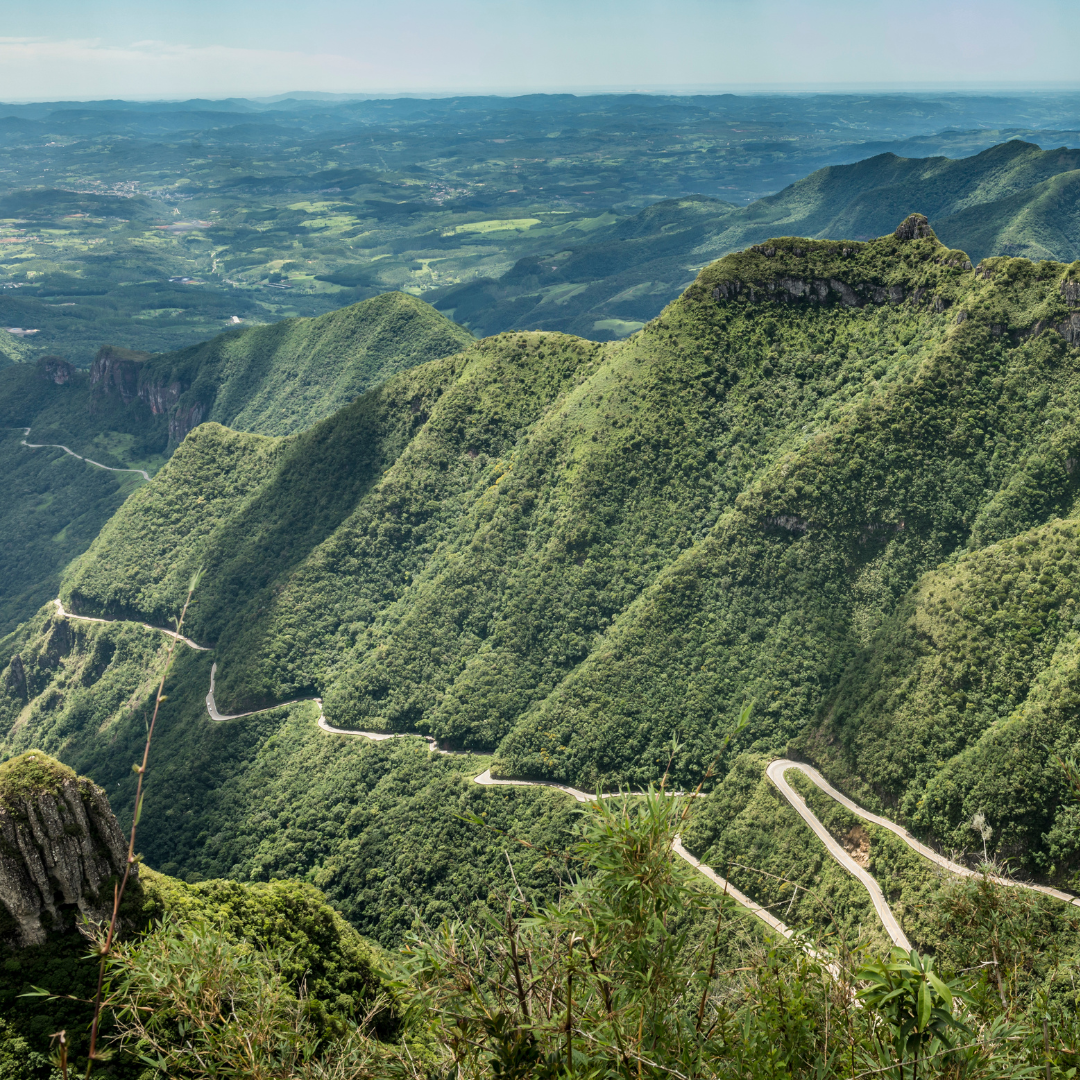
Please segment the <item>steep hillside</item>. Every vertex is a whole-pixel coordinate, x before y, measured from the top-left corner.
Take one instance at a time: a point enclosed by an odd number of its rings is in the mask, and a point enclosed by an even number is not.
[[[7,760],[0,768],[0,944],[5,961],[0,971],[0,1075],[36,1080],[56,1075],[47,1064],[57,1029],[66,1029],[70,1054],[83,1069],[98,968],[78,927],[84,916],[107,921],[112,913],[113,889],[126,858],[127,843],[102,788],[38,751]],[[291,880],[251,884],[221,880],[185,884],[141,865],[130,879],[121,910],[120,937],[126,944],[167,920],[181,927],[219,927],[228,942],[243,943],[247,951],[275,955],[291,995],[308,994],[308,1012],[324,1031],[342,1027],[383,991],[380,952],[350,927],[315,888]],[[110,1054],[97,1073],[122,1080],[145,1075],[135,1055]],[[32,991],[44,985],[58,996],[44,999]]]
[[[0,627],[1,638],[57,594],[62,570],[88,547],[103,525],[141,481],[137,474],[117,474],[90,467],[57,449],[29,450],[22,445],[23,429],[0,430],[0,468],[4,477],[4,501],[0,509]]]
[[[1016,224],[1019,204],[1014,200],[1054,177],[1071,174],[1080,168],[1080,150],[1063,148],[1045,151],[1030,143],[1011,140],[968,158],[904,158],[888,153],[853,164],[821,169],[783,190],[731,215],[724,223],[719,238],[731,248],[758,241],[781,232],[816,237],[868,239],[881,234],[897,220],[916,210],[925,214],[943,241],[967,251],[975,261],[990,255],[1012,254],[1072,261],[1080,249],[1080,239],[1072,213],[1064,213],[1055,251],[1002,250],[984,246],[971,232],[974,218],[956,216],[980,207],[983,222],[993,218],[1000,230]],[[1018,239],[1027,240],[1021,223]]]
[[[0,424],[34,427],[36,437],[50,431],[82,453],[114,451],[106,464],[127,464],[169,452],[193,427],[210,418],[239,429],[267,434],[287,434],[306,428],[396,372],[460,350],[473,340],[469,333],[421,301],[401,293],[387,293],[313,319],[288,319],[271,325],[236,329],[189,349],[154,356],[114,347],[101,348],[88,373],[52,356],[37,360],[37,380],[34,365],[6,365],[0,374]],[[138,445],[107,446],[120,433],[141,436]]]
[[[1080,170],[1074,169],[1051,177],[1033,186],[989,203],[972,205],[934,223],[944,237],[965,239],[965,246],[975,251],[1037,259],[1055,259],[1067,261],[1080,257],[1080,211],[1076,208],[1080,187]]]
[[[337,726],[426,732],[461,747],[498,749],[497,770],[574,782],[641,785],[663,773],[673,735],[683,743],[673,765],[680,780],[697,780],[718,754],[718,733],[746,699],[756,700],[753,726],[729,751],[775,752],[815,724],[841,692],[857,712],[859,659],[937,569],[966,565],[964,551],[1007,541],[1073,512],[1079,384],[1080,266],[997,258],[975,269],[916,217],[874,243],[776,240],[712,264],[664,314],[627,342],[602,346],[551,334],[504,335],[398,376],[305,433],[274,443],[206,425],[122,509],[64,581],[64,603],[82,612],[163,620],[177,607],[190,569],[204,563],[208,575],[189,623],[194,638],[215,646],[219,704],[228,710],[319,693]],[[977,779],[963,768],[948,781],[959,794],[923,826],[939,839],[959,834]],[[1017,826],[1016,856],[1048,871],[1046,828]],[[1044,822],[1058,820],[1058,790],[1026,772],[1020,777]],[[1068,717],[1037,756],[1046,770],[1077,738]],[[55,729],[45,711],[19,729],[21,740]],[[1072,864],[1075,850],[1062,833],[1054,866]],[[90,738],[82,752],[103,764],[110,755]],[[1024,699],[1036,685],[1017,675],[1015,694]],[[977,734],[974,727],[949,752],[959,755]],[[1042,625],[1051,609],[1040,607],[1024,616]],[[945,772],[951,758],[934,758],[927,770]],[[187,693],[198,702],[205,671]]]
[[[139,846],[152,866],[193,883],[220,878],[257,882],[302,879],[322,889],[355,928],[393,947],[421,920],[435,926],[444,918],[479,917],[490,894],[513,884],[505,838],[507,832],[534,845],[513,854],[514,874],[527,891],[552,896],[564,869],[561,858],[573,820],[573,804],[558,792],[478,787],[471,779],[489,763],[482,758],[433,754],[416,739],[380,742],[332,737],[315,726],[315,706],[305,703],[218,725],[210,721],[204,708],[212,656],[181,650],[154,738],[153,771],[139,828]],[[97,624],[59,619],[51,604],[5,643],[0,691],[4,757],[36,746],[91,774],[107,792],[124,828],[131,823],[135,785],[130,763],[141,754],[146,735],[146,702],[163,658],[163,636],[131,623]],[[482,812],[490,830],[478,830],[465,818]]]
[[[1047,445],[976,519],[971,548],[921,579],[852,664],[829,705],[823,725],[799,737],[799,750],[818,761],[846,788],[949,847],[962,851],[978,844],[970,822],[981,811],[993,829],[992,848],[1050,877],[1075,864],[1080,815],[1070,804],[1059,758],[1073,755],[1080,732],[1080,673],[1077,668],[1080,616],[1077,564],[1080,557],[1080,516],[1070,507],[1078,441],[1075,426],[1048,403],[1046,422],[1057,428]],[[1047,523],[1024,531],[1025,519],[1051,518]]]
[[[965,158],[904,158],[888,152],[858,162],[819,169],[777,193],[740,208],[704,196],[665,201],[621,222],[603,240],[522,260],[498,281],[480,280],[451,289],[434,302],[479,333],[539,328],[571,332],[598,339],[617,338],[654,317],[710,260],[781,234],[823,238],[868,239],[885,233],[910,212],[926,213],[941,240],[970,254],[973,259],[1002,255],[1070,261],[1080,257],[1080,219],[1077,215],[1075,192],[1080,176],[1080,149],[1046,150],[1014,139]]]
[[[188,431],[206,418],[221,419],[242,430],[282,435],[309,426],[394,373],[457,351],[473,340],[468,333],[421,301],[392,292],[315,319],[288,320],[269,326],[230,332],[192,349],[156,357],[113,347],[101,349],[89,373],[56,356],[0,367],[0,427],[8,429],[0,443],[0,463],[8,480],[6,501],[0,511],[0,551],[5,572],[0,581],[0,635],[6,633],[56,593],[60,572],[88,543],[140,480],[136,473],[111,473],[79,461],[58,448],[30,450],[20,444],[27,427],[31,444],[60,444],[109,468],[157,470]]]
[[[240,430],[280,435],[304,429],[392,375],[430,360],[457,352],[473,340],[471,335],[423,302],[403,293],[391,292],[313,319],[292,319],[257,328],[226,333],[202,345],[152,358],[138,372],[138,395],[156,412],[168,415],[170,446],[177,443],[196,425],[207,418]]]

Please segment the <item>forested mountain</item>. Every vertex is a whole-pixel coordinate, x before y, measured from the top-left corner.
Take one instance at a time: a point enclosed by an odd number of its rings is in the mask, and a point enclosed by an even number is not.
[[[463,283],[434,302],[476,331],[490,333],[516,328],[556,329],[590,336],[591,321],[602,315],[632,323],[645,323],[710,260],[778,235],[865,240],[885,233],[910,212],[925,212],[942,241],[968,252],[974,260],[1001,255],[1070,261],[1080,257],[1080,220],[1075,196],[1080,179],[1080,149],[1044,150],[1031,143],[1013,139],[966,158],[903,158],[890,151],[858,162],[821,168],[780,191],[741,208],[707,196],[665,201],[619,222],[611,232],[593,242],[523,259],[501,279]]]
[[[1071,182],[1080,166],[1080,149],[1043,150],[1035,145],[1017,140],[1000,144],[971,157],[954,160],[944,157],[904,159],[889,152],[854,164],[823,168],[783,190],[732,214],[721,234],[732,247],[753,243],[782,232],[801,236],[868,239],[888,230],[890,224],[916,210],[925,214],[944,242],[967,251],[975,261],[991,255],[1023,255],[1030,258],[1052,258],[1069,262],[1080,254],[1080,236],[1074,216],[1066,212],[1048,249],[1043,246],[1048,238],[1027,231],[1021,208],[1038,199],[1037,189],[1052,177]],[[985,237],[971,234],[978,221],[985,225],[992,220],[999,231],[1013,230],[1013,247],[1007,250],[986,246]]]
[[[207,567],[189,633],[215,651],[219,705],[229,710],[320,694],[331,723],[346,728],[428,732],[452,746],[496,750],[495,771],[590,784],[645,784],[663,773],[673,735],[683,744],[672,765],[679,781],[698,781],[718,752],[718,732],[747,699],[756,701],[753,723],[720,760],[721,775],[740,751],[779,752],[793,739],[826,770],[941,842],[956,842],[991,792],[1022,788],[1026,798],[995,803],[995,844],[1034,871],[1059,874],[1077,860],[1054,764],[1078,737],[1067,696],[1048,689],[1070,671],[1077,401],[1080,265],[991,258],[974,268],[916,217],[873,243],[776,239],[708,266],[680,299],[632,339],[603,346],[555,334],[505,334],[395,376],[312,429],[281,440],[204,425],[192,432],[158,476],[130,499],[64,579],[62,599],[76,611],[164,622],[178,606],[192,569]],[[136,730],[119,705],[137,691],[138,668],[105,631],[68,638],[43,614],[8,642],[8,655],[34,656],[20,691],[7,675],[11,749],[32,744],[77,757],[80,769],[123,777],[95,732]],[[172,699],[190,754],[202,754],[207,657],[187,659]],[[190,849],[191,820],[159,825],[157,855],[191,867],[214,855]],[[246,755],[269,754],[270,719],[250,722]],[[275,741],[277,783],[310,751]],[[344,865],[333,841],[308,866]],[[115,690],[90,696],[73,688],[109,678]],[[998,664],[1009,677],[982,691],[978,680]],[[991,611],[964,599],[992,587]],[[234,868],[247,874],[258,857],[249,846]],[[930,627],[944,646],[927,654],[922,636]],[[49,649],[69,657],[54,674]],[[882,720],[882,694],[897,721]],[[1022,743],[1023,769],[1009,748]]]
[[[472,340],[471,335],[420,300],[398,293],[389,293],[313,319],[284,320],[273,325],[233,330],[192,349],[154,356],[113,347],[102,348],[89,372],[56,357],[0,367],[0,427],[7,428],[0,452],[8,493],[0,513],[0,547],[5,573],[0,581],[0,633],[10,630],[56,592],[59,573],[86,545],[141,479],[137,472],[110,472],[86,464],[56,448],[29,449],[21,444],[27,427],[31,444],[60,444],[109,468],[157,470],[190,429],[205,419],[220,420],[242,430],[279,435],[297,431],[332,413],[364,391],[406,368],[456,352]]]

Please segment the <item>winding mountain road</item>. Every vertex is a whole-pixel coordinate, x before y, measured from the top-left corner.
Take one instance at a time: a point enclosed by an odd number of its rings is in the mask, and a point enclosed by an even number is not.
[[[72,620],[85,621],[93,623],[108,623],[120,621],[136,621],[83,616],[66,611],[60,598],[56,598],[53,602],[57,609],[58,617]],[[210,648],[199,645],[191,639],[180,634],[175,631],[145,623],[138,623],[144,628],[162,633],[184,643],[195,651],[211,651]]]
[[[104,470],[116,472],[138,473],[148,482],[151,478],[146,470],[136,468],[122,468],[110,467],[80,455],[76,453],[66,446],[61,444],[31,444],[26,441],[32,428],[26,427],[24,431],[24,437],[19,444],[29,448],[59,448],[73,457]]]
[[[861,819],[888,830],[923,857],[946,870],[961,876],[980,876],[979,872],[947,859],[916,839],[902,827],[885,818],[865,810],[838,791],[813,766],[787,759],[775,759],[766,769],[766,776],[802,818],[836,861],[862,884],[869,894],[882,925],[894,943],[909,952],[912,946],[888,904],[876,879],[854,860],[811,810],[802,796],[787,782],[786,773],[793,769],[800,771],[820,790]],[[238,714],[220,714],[214,696],[216,663],[211,666],[210,688],[206,700],[208,714],[214,722],[234,720],[305,701],[313,701],[319,709],[318,727],[327,733],[376,741],[398,738],[424,738],[433,753],[484,756],[470,751],[441,750],[433,738],[411,733],[368,732],[333,727],[325,719],[322,698],[300,699]],[[719,887],[750,913],[788,939],[794,931],[685,849],[679,836],[672,845],[674,853]],[[565,792],[583,804],[597,797],[572,787],[549,781],[492,778],[489,767],[473,779],[481,786],[519,786],[552,788]],[[1038,892],[1080,907],[1080,897],[1046,886],[993,876],[991,880],[1000,885]],[[104,624],[116,620],[76,615],[66,611],[58,597],[55,602],[58,617]],[[143,627],[166,634],[199,651],[211,650],[171,630],[142,623]]]

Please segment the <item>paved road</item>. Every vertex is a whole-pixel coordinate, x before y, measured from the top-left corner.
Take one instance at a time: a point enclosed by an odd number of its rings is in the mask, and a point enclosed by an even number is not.
[[[860,818],[891,832],[926,859],[959,876],[981,876],[980,872],[947,859],[911,835],[907,830],[886,818],[865,810],[831,786],[820,773],[810,765],[780,758],[768,766],[767,775],[809,824],[811,818],[820,826],[820,822],[805,805],[805,801],[786,784],[782,775],[789,769],[797,769],[805,775],[821,790]],[[1041,893],[1080,907],[1080,897],[1051,887],[994,876],[990,879],[999,885],[1020,888]],[[811,827],[821,837],[820,832],[811,823]]]
[[[888,904],[876,879],[860,866],[829,832],[785,778],[787,770],[798,769],[822,791],[860,818],[890,831],[923,857],[953,873],[964,876],[978,876],[978,872],[946,859],[916,839],[900,826],[885,818],[865,810],[831,786],[817,770],[806,764],[786,759],[777,759],[769,764],[765,773],[784,797],[806,822],[834,859],[866,887],[884,928],[896,945],[910,951],[910,943]],[[446,754],[474,754],[470,751],[442,751],[431,737],[407,733],[368,732],[333,727],[325,719],[322,698],[299,699],[262,709],[227,715],[218,712],[214,694],[216,666],[211,666],[210,687],[206,700],[209,716],[216,722],[233,720],[308,700],[318,704],[318,727],[331,734],[380,741],[396,738],[424,738],[431,751]],[[788,938],[792,937],[792,930],[687,851],[677,836],[672,851],[772,929]],[[473,779],[482,786],[520,786],[553,788],[567,793],[579,802],[586,803],[597,797],[575,788],[549,781],[504,779],[493,778],[488,768]],[[1080,907],[1080,898],[1054,888],[996,877],[991,877],[997,884],[1040,892]],[[101,623],[115,620],[76,615],[66,612],[59,599],[54,601],[59,617]],[[143,627],[167,634],[200,651],[210,650],[170,630],[143,623]],[[833,964],[827,966],[834,976],[838,974]]]
[[[888,904],[877,882],[837,841],[808,807],[802,797],[787,783],[784,773],[790,768],[799,768],[796,762],[780,759],[773,762],[767,767],[766,774],[787,800],[806,822],[836,861],[861,882],[870,894],[876,911],[885,929],[895,944],[908,952],[912,946]]]
[[[106,466],[91,459],[81,456],[62,444],[31,444],[26,441],[31,429],[25,427],[24,436],[20,444],[28,448],[58,448],[70,455],[87,463],[107,471],[139,473],[148,482],[151,478],[146,470],[136,468],[118,468]]]
[[[191,648],[198,651],[212,651],[207,647],[201,646],[191,639],[166,628],[158,627],[145,623],[140,623],[144,628],[162,633],[184,643]],[[65,610],[60,599],[56,598],[53,602],[57,609],[58,617],[95,623],[106,623],[123,620],[83,616],[74,614]]]

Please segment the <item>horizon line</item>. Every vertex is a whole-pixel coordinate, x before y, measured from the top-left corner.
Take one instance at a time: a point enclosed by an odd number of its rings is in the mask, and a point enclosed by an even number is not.
[[[194,93],[189,96],[111,97],[73,96],[53,99],[31,98],[11,98],[0,101],[0,105],[45,105],[75,102],[86,104],[116,102],[176,104],[188,101],[250,101],[269,104],[291,100],[301,100],[335,102],[396,99],[435,100],[458,97],[499,97],[568,96],[573,97],[620,96],[695,97],[787,95],[914,94],[928,93],[970,95],[993,93],[1080,93],[1080,82],[1049,82],[1018,81],[1000,82],[808,83],[674,84],[626,84],[546,88],[484,87],[421,90],[387,89],[328,91],[293,90],[288,92],[211,96]]]

